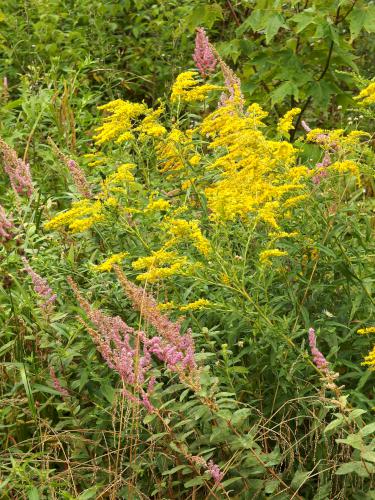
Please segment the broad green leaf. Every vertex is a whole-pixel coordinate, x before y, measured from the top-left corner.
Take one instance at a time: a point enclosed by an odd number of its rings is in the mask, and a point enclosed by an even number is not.
[[[352,11],[348,17],[349,21],[350,32],[351,36],[351,40],[353,40],[357,38],[364,26],[366,18],[366,13],[364,9],[362,8],[357,8]]]
[[[195,486],[199,486],[203,484],[204,484],[205,480],[203,477],[199,476],[200,477],[196,477],[184,483],[185,488],[189,488]]]
[[[332,421],[328,424],[324,430],[325,434],[326,433],[342,425],[343,421],[343,418],[340,414],[340,417]]]
[[[371,434],[375,434],[375,422],[372,423],[367,425],[360,430],[360,432],[362,436],[366,436]]]
[[[308,26],[311,24],[316,24],[317,20],[317,16],[315,11],[312,9],[305,9],[304,11],[295,15],[291,18],[292,21],[297,23],[296,30],[295,30],[297,34],[301,32]]]
[[[343,475],[351,473],[355,473],[361,477],[365,477],[363,478],[369,477],[369,472],[372,473],[375,471],[375,467],[369,464],[367,464],[365,468],[365,466],[362,462],[358,461],[353,461],[355,462],[349,462],[342,465],[335,471],[336,475]]]
[[[275,37],[281,27],[287,28],[287,23],[286,25],[285,20],[279,13],[275,13],[269,16],[265,27],[266,39],[266,43],[269,44],[271,40]]]

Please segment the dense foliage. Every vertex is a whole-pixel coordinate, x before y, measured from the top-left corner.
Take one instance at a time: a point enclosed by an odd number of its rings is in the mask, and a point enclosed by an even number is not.
[[[373,499],[375,454],[373,411],[374,255],[374,121],[375,87],[366,50],[374,44],[375,6],[365,1],[218,2],[82,1],[26,1],[10,0],[0,11],[3,47],[0,141],[0,328],[1,334],[0,497],[16,499],[165,498],[250,498]],[[213,34],[209,41],[201,25]]]

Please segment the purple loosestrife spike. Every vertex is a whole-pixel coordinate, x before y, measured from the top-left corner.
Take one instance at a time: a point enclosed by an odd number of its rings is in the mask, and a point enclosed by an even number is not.
[[[223,478],[224,474],[221,471],[219,466],[215,464],[212,460],[209,460],[207,463],[207,470],[211,475],[214,480],[216,484],[220,483]]]
[[[326,151],[323,158],[322,162],[316,164],[316,167],[319,169],[317,173],[312,179],[312,181],[316,184],[320,184],[321,180],[328,175],[326,168],[331,164],[331,161],[330,154]]]
[[[65,162],[71,174],[77,189],[82,196],[86,198],[91,198],[92,195],[85,175],[83,171],[74,160],[70,159]]]
[[[307,133],[311,132],[311,128],[308,125],[303,119],[301,122],[301,124],[303,128]]]
[[[329,365],[323,354],[317,349],[316,342],[316,336],[315,331],[313,328],[309,328],[309,343],[311,352],[313,357],[313,361],[317,368],[323,372],[323,373],[328,374],[329,372]]]
[[[204,78],[211,72],[216,68],[217,60],[213,52],[207,36],[205,32],[204,28],[198,27],[196,33],[195,44],[195,48],[194,52],[193,59],[202,77]]]
[[[12,239],[12,230],[14,227],[13,223],[9,220],[6,213],[4,208],[0,205],[0,241],[5,241],[11,239]]]
[[[139,352],[139,348],[135,348],[131,346],[130,339],[135,338],[138,334],[140,338],[145,336],[144,332],[137,332],[131,327],[126,324],[119,316],[113,317],[106,315],[101,311],[92,307],[87,300],[83,297],[74,281],[70,278],[67,279],[81,307],[85,312],[96,329],[93,329],[82,320],[81,322],[86,328],[96,345],[98,350],[109,367],[118,373],[123,382],[141,394],[140,399],[125,387],[122,394],[130,401],[137,404],[142,404],[150,412],[155,411],[149,399],[156,381],[152,377],[145,392],[141,386],[144,384],[147,372],[151,366],[151,352],[145,344],[143,347],[143,355],[138,360]]]
[[[29,164],[20,158],[19,159],[16,151],[7,144],[4,140],[0,138],[0,152],[2,153],[4,165],[4,169],[8,176],[13,190],[17,194],[31,196],[33,189],[32,181]]]
[[[25,257],[21,257],[24,264],[24,269],[32,279],[33,286],[35,293],[45,300],[44,301],[41,306],[43,309],[48,310],[56,299],[58,295],[54,294],[47,281],[34,271],[30,265],[29,265],[28,261]]]
[[[69,396],[69,393],[67,389],[62,386],[54,371],[53,367],[50,367],[50,375],[53,382],[53,385],[56,390],[64,397]]]
[[[92,196],[91,190],[89,184],[87,180],[84,172],[75,161],[64,154],[58,147],[53,140],[49,136],[48,141],[51,145],[56,155],[66,165],[69,170],[72,177],[77,190],[84,198],[91,198]]]
[[[166,362],[169,366],[173,366],[178,363],[184,368],[195,369],[196,365],[194,357],[194,343],[190,329],[183,336],[181,333],[181,326],[179,322],[172,322],[168,317],[160,312],[158,305],[154,298],[143,289],[130,282],[122,272],[118,266],[114,266],[120,282],[136,310],[138,310],[143,318],[156,329],[160,337],[154,337],[151,339],[143,339],[152,352],[156,353],[159,358]]]

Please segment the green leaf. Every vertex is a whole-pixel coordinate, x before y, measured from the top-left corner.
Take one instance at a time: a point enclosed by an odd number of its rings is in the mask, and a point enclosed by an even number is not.
[[[189,488],[193,486],[199,486],[203,484],[204,484],[205,480],[203,477],[199,476],[200,477],[196,477],[184,483],[184,487],[187,488]]]
[[[366,17],[364,25],[365,30],[370,33],[371,33],[375,32],[375,7],[374,5],[370,5],[367,9]]]
[[[36,487],[32,487],[28,492],[28,500],[39,500],[40,498],[38,491]]]
[[[296,490],[298,490],[307,480],[310,475],[310,471],[299,471],[297,470],[295,474],[291,483],[292,488]]]
[[[316,24],[316,20],[317,16],[315,11],[312,9],[307,9],[302,12],[293,16],[291,19],[292,21],[297,23],[297,26],[295,30],[297,34],[301,32],[308,26],[311,24]]]
[[[276,13],[269,16],[265,27],[266,37],[266,43],[269,44],[271,40],[275,37],[281,27],[287,28],[287,26],[285,22],[285,19],[278,13]]]
[[[364,9],[362,8],[356,8],[358,9],[353,9],[353,10],[348,17],[349,21],[349,25],[351,37],[351,41],[357,38],[364,26],[366,18],[366,13]]]
[[[251,414],[251,410],[246,408],[245,408],[235,411],[231,419],[232,426],[233,425],[238,425],[242,422]]]
[[[370,462],[374,462],[375,464],[375,452],[373,451],[369,450],[361,453],[361,457],[362,459]]]
[[[332,421],[328,424],[324,430],[324,433],[328,432],[342,425],[343,421],[343,417],[341,414],[338,418]]]
[[[288,81],[283,83],[273,91],[272,91],[270,95],[271,95],[272,103],[273,105],[281,102],[287,97],[292,95],[296,98],[298,98],[298,89],[295,83],[291,82],[292,81]]]
[[[370,424],[369,424],[362,428],[360,432],[362,436],[366,436],[375,433],[375,422],[374,422]]]
[[[98,495],[96,495],[99,488],[99,486],[95,486],[91,487],[82,492],[77,498],[77,500],[88,500],[92,498],[94,498]]]
[[[186,465],[179,465],[167,471],[165,471],[161,474],[164,475],[171,475],[187,467]]]
[[[359,450],[363,448],[363,441],[362,437],[359,432],[355,434],[350,434],[344,439],[336,439],[336,442],[339,443],[346,444],[353,447],[354,448]]]
[[[371,474],[375,469],[375,467],[369,464],[368,463],[365,468],[365,466],[362,462],[358,461],[352,461],[354,462],[349,462],[342,465],[336,470],[335,474],[338,475],[343,475],[353,473],[355,473],[361,477],[369,477],[369,473],[370,472]],[[366,467],[369,471],[369,472],[366,469]]]

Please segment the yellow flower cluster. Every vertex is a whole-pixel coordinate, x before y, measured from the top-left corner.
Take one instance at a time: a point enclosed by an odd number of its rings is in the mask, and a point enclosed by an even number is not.
[[[134,131],[138,132],[140,140],[144,140],[147,136],[157,138],[166,133],[166,129],[158,121],[159,116],[163,113],[164,108],[160,107],[155,110],[149,108],[143,103],[134,103],[118,99],[97,108],[110,114],[104,118],[103,124],[96,129],[96,134],[94,137],[96,144],[99,145],[113,140],[117,143],[135,139]],[[134,127],[134,123],[144,115],[145,116],[137,127]]]
[[[201,298],[193,302],[192,302],[180,307],[180,311],[191,311],[198,310],[206,308],[212,304],[209,300]]]
[[[271,258],[275,257],[279,257],[288,255],[286,251],[283,251],[279,249],[268,249],[270,250],[265,250],[260,253],[259,257],[261,264],[265,264],[270,265],[272,264],[271,259]]]
[[[150,284],[160,280],[177,274],[181,274],[186,269],[188,262],[187,258],[183,256],[179,256],[175,251],[170,252],[163,249],[152,252],[151,256],[141,257],[132,262],[132,267],[136,270],[141,270],[145,269],[147,270],[137,276],[137,280],[142,281],[148,281]]]
[[[348,149],[352,150],[353,146],[358,145],[362,137],[367,136],[368,138],[371,134],[359,130],[351,131],[346,136],[343,129],[328,130],[317,128],[318,129],[313,129],[307,133],[306,140],[319,144],[325,150],[335,150],[340,151]]]
[[[96,201],[85,199],[80,201],[72,203],[72,207],[70,209],[59,214],[45,224],[45,229],[50,230],[59,229],[65,226],[67,226],[72,233],[76,233],[84,231],[91,228],[96,223],[104,220],[103,210],[105,204],[97,200]]]
[[[340,173],[344,173],[348,172],[352,173],[353,176],[357,177],[357,180],[360,185],[360,171],[359,167],[357,163],[351,160],[345,160],[343,161],[338,161],[331,164],[329,168],[330,170],[334,170]]]
[[[127,163],[119,166],[116,171],[108,175],[105,180],[104,179],[101,186],[102,188],[102,192],[100,196],[102,198],[106,198],[112,193],[122,193],[126,191],[126,187],[130,185],[134,184],[135,180],[132,171],[135,167],[135,165],[131,163]]]
[[[189,134],[182,131],[177,128],[173,128],[163,140],[159,142],[156,148],[157,159],[161,164],[160,172],[171,171],[177,171],[183,168],[186,160],[190,156],[194,153],[194,148]]]
[[[168,200],[160,199],[155,200],[151,199],[145,209],[145,212],[167,211],[171,208],[171,204]]]
[[[372,349],[364,359],[364,360],[361,365],[366,365],[370,367],[373,370],[375,370],[375,345]],[[375,326],[373,326],[364,328],[358,330],[357,333],[362,335],[371,334],[375,333]]]
[[[93,137],[97,145],[114,140],[118,143],[133,139],[135,135],[131,132],[132,126],[132,121],[147,113],[148,107],[142,103],[134,103],[118,99],[98,107],[98,109],[111,113],[104,118],[102,125],[95,130],[97,134]]]
[[[218,86],[210,84],[201,84],[197,78],[199,73],[195,71],[187,71],[180,74],[176,79],[173,85],[172,89],[171,98],[171,103],[180,100],[186,102],[202,101],[206,98],[209,92],[213,90],[219,90],[222,88]]]
[[[285,136],[289,136],[289,131],[295,128],[293,125],[293,120],[296,116],[300,114],[301,110],[300,108],[292,108],[292,109],[288,111],[285,115],[280,118],[277,125],[277,131],[281,134]]]
[[[203,235],[199,226],[199,221],[195,220],[189,221],[178,218],[166,218],[163,225],[169,234],[171,238],[166,245],[168,247],[174,246],[180,242],[186,242],[190,241],[200,253],[206,256],[210,253],[211,249],[210,243]]]
[[[375,104],[375,82],[369,84],[366,88],[362,89],[358,96],[354,97],[354,99],[358,100],[360,105],[364,106],[368,106],[372,104]]]
[[[363,335],[371,333],[375,333],[375,326],[370,326],[372,327],[363,328],[358,330],[357,333]]]
[[[113,266],[114,265],[119,263],[129,254],[125,252],[121,252],[123,253],[114,254],[100,264],[98,265],[93,265],[92,267],[93,271],[98,272],[108,272],[112,270]]]
[[[141,122],[139,126],[133,130],[140,132],[139,139],[144,140],[145,138],[150,137],[158,138],[162,136],[166,133],[166,128],[159,123],[158,119],[164,111],[164,109],[161,105],[158,109],[149,111],[145,118]]]
[[[267,115],[259,105],[252,105],[242,114],[234,103],[228,101],[226,105],[213,112],[204,119],[201,126],[201,133],[211,139],[209,148],[217,151],[219,156],[210,167],[219,171],[221,177],[205,191],[212,220],[219,221],[234,220],[238,217],[246,221],[251,213],[274,228],[279,229],[278,219],[282,216],[287,198],[293,195],[296,204],[298,192],[304,185],[300,183],[306,174],[306,167],[295,167],[296,151],[292,145],[284,141],[269,141],[259,129],[264,126],[262,119]]]

